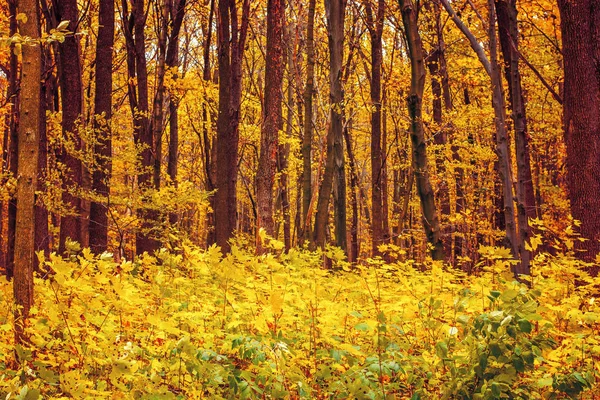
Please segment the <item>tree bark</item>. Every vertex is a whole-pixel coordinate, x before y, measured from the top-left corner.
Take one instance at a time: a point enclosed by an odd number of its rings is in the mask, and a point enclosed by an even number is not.
[[[242,74],[241,69],[249,16],[249,0],[243,0],[241,25],[238,27],[238,14],[235,0],[218,0],[218,13],[217,28],[218,50],[219,86],[219,112],[217,120],[217,170],[215,206],[215,230],[216,242],[226,254],[230,249],[229,239],[233,236],[236,225],[236,192],[239,134]]]
[[[317,206],[317,213],[315,218],[314,239],[317,246],[324,247],[325,243],[329,204],[332,191],[334,191],[335,205],[335,236],[337,245],[347,252],[346,226],[346,217],[345,212],[346,204],[344,160],[343,147],[343,128],[344,96],[341,83],[344,34],[345,0],[327,0],[325,3],[326,9],[330,64],[330,122],[327,137],[327,157],[324,175],[319,191]]]
[[[263,112],[263,120],[261,129],[260,152],[256,177],[257,199],[257,235],[260,228],[264,228],[268,235],[275,236],[275,227],[273,217],[273,185],[277,167],[278,139],[282,115],[281,105],[283,96],[282,91],[284,65],[283,50],[283,32],[284,10],[283,0],[268,0],[267,7],[267,24],[265,86]]]
[[[92,189],[99,198],[98,201],[92,201],[90,207],[89,237],[91,250],[97,254],[107,251],[108,241],[108,231],[109,185],[112,173],[112,135],[110,123],[112,115],[112,67],[114,36],[114,15],[115,11],[114,0],[101,0],[99,11],[99,24],[96,48],[96,65],[95,86],[96,90],[94,100],[94,130],[96,138],[94,145],[95,165],[92,178]]]
[[[81,139],[78,126],[83,107],[82,71],[80,57],[80,46],[77,34],[78,14],[77,0],[59,0],[57,10],[57,21],[68,20],[69,24],[67,29],[74,34],[66,35],[64,42],[59,44],[60,67],[59,74],[59,80],[61,91],[62,125],[63,140],[70,142],[75,152],[81,151]],[[83,169],[81,160],[63,144],[60,150],[59,157],[66,169],[63,179],[63,188],[62,201],[68,209],[68,214],[61,216],[60,231],[59,253],[64,253],[66,239],[81,243],[83,238],[82,225],[82,211],[81,200],[76,193],[82,186]]]
[[[517,169],[517,184],[516,189],[517,211],[517,218],[519,233],[519,250],[524,270],[529,270],[529,266],[531,255],[525,248],[525,244],[532,234],[527,219],[537,217],[536,212],[535,195],[530,162],[529,141],[527,130],[526,110],[524,101],[519,64],[517,16],[516,0],[496,0],[495,5],[497,14],[499,37],[504,60],[505,74],[509,90],[509,102],[512,113],[513,126],[515,138],[515,145]]]
[[[185,13],[186,0],[174,0],[169,3],[169,8],[171,24],[166,56],[166,65],[173,73],[172,79],[175,80],[179,78],[177,70],[179,66],[179,36]],[[178,168],[179,132],[178,110],[179,106],[179,100],[176,93],[169,93],[169,145],[167,170],[171,183],[175,187],[179,186],[177,178]],[[178,221],[178,215],[172,212],[169,216],[169,223],[174,226]]]
[[[37,185],[39,142],[41,88],[41,66],[42,56],[40,43],[34,42],[22,47],[22,77],[20,89],[20,118],[18,130],[18,165],[17,200],[19,205],[16,216],[14,271],[14,296],[17,307],[15,311],[15,341],[20,344],[24,339],[24,331],[25,321],[33,304],[33,272],[35,260],[35,192]],[[26,15],[27,19],[19,24],[19,32],[23,37],[27,36],[35,40],[39,39],[38,27],[37,2],[33,0],[19,0],[18,11]]]
[[[596,0],[558,0],[561,19],[561,26],[564,61],[564,77],[563,114],[564,134],[567,152],[566,164],[567,168],[567,185],[573,218],[581,222],[580,231],[586,241],[577,243],[578,257],[588,261],[593,261],[600,250],[600,92],[600,6]]]
[[[312,147],[313,125],[313,108],[315,59],[314,52],[314,27],[316,0],[309,0],[307,31],[306,48],[307,77],[303,96],[304,98],[304,120],[302,144],[302,211],[300,235],[302,241],[308,238],[311,228],[311,223],[309,213],[313,195],[312,190]]]
[[[422,102],[425,80],[425,69],[422,44],[417,25],[417,12],[411,0],[399,0],[409,49],[409,54],[411,65],[411,88],[408,100],[408,107],[411,124],[411,138],[415,179],[417,189],[420,199],[422,211],[422,220],[428,243],[431,247],[431,255],[434,260],[444,260],[444,251],[440,231],[439,221],[435,204],[434,194],[429,177],[426,143],[424,136],[422,117]]]
[[[10,45],[10,51],[9,68],[10,74],[8,78],[8,91],[11,102],[9,123],[4,142],[5,155],[3,154],[4,162],[12,176],[17,177],[18,159],[18,127],[19,99],[20,99],[18,87],[18,58],[14,51],[14,45]],[[7,278],[11,279],[14,274],[15,237],[17,206],[17,198],[12,198],[8,200],[7,211],[7,234],[5,260],[5,270]],[[10,20],[9,25],[9,32],[12,37],[17,31],[17,0],[8,0]]]
[[[370,33],[371,45],[371,74],[370,78],[371,114],[371,182],[372,217],[372,256],[379,255],[378,247],[384,243],[385,239],[383,226],[385,217],[383,211],[383,194],[382,190],[383,176],[383,166],[384,152],[381,145],[382,137],[382,115],[381,82],[383,55],[382,42],[383,27],[385,12],[385,0],[378,0],[377,13],[375,17],[369,0],[365,1],[367,27]]]

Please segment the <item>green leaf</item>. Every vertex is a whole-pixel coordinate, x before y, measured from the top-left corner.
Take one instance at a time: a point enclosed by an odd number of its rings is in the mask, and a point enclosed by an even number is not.
[[[523,332],[526,333],[531,333],[532,329],[532,325],[531,324],[528,320],[524,319],[520,319],[518,322],[519,329]]]
[[[363,322],[363,323],[356,324],[354,328],[357,330],[362,331],[367,331],[369,330],[369,326],[368,324]]]

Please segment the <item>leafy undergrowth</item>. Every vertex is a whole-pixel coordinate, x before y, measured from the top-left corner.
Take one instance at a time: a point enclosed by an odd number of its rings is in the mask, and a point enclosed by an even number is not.
[[[53,256],[43,264],[54,272],[45,279],[36,279],[36,304],[27,328],[30,345],[15,348],[12,336],[12,285],[3,279],[0,284],[3,311],[0,315],[0,394],[2,398],[189,398],[317,398],[396,399],[599,398],[600,356],[600,311],[593,290],[600,282],[586,277],[571,257],[539,254],[534,263],[531,289],[512,280],[502,249],[484,249],[479,276],[466,276],[442,264],[415,265],[411,262],[386,263],[373,259],[358,267],[335,261],[333,270],[323,270],[320,254],[293,250],[288,254],[257,256],[236,247],[223,259],[217,247],[204,251],[183,245],[177,254],[162,252],[156,258],[146,257],[139,263],[115,263],[110,255],[94,256],[86,250],[68,260]]]

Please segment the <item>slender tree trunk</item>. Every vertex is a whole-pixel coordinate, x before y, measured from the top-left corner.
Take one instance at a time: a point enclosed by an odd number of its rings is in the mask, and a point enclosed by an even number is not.
[[[219,112],[217,122],[217,163],[218,167],[216,187],[217,191],[215,202],[215,230],[216,242],[224,252],[228,252],[230,248],[229,240],[233,235],[236,225],[236,214],[237,210],[236,193],[240,113],[242,74],[242,62],[249,17],[249,0],[243,1],[241,25],[238,27],[238,14],[235,0],[218,0],[218,15],[217,26],[219,81]]]
[[[385,4],[384,0],[378,0],[378,4],[377,15],[374,17],[370,2],[372,0],[366,0],[365,5],[367,20],[367,26],[369,30],[371,41],[371,75],[370,84],[371,105],[372,109],[371,114],[371,183],[372,217],[372,252],[373,256],[380,254],[378,247],[384,243],[384,234],[383,223],[384,219],[383,210],[383,196],[382,192],[383,174],[383,162],[384,154],[381,143],[382,135],[382,121],[381,114],[382,110],[381,99],[381,80],[383,56],[382,43],[382,37],[385,12]]]
[[[48,148],[46,110],[52,110],[56,88],[56,82],[52,73],[52,56],[49,48],[42,49],[42,71],[47,74],[42,79],[43,84],[41,88],[40,111],[39,145],[38,162],[38,182],[36,190],[40,193],[44,193],[46,189],[44,181],[48,164]],[[42,251],[47,257],[50,252],[50,236],[48,222],[49,214],[46,207],[36,196],[35,213],[35,252]]]
[[[344,129],[344,137],[346,145],[346,151],[348,155],[350,175],[350,198],[352,210],[352,215],[350,231],[350,245],[348,251],[348,262],[355,262],[360,254],[360,244],[358,236],[359,214],[358,201],[357,197],[358,179],[356,171],[356,166],[353,152],[350,132],[350,128],[352,124],[351,120],[346,122]]]
[[[411,0],[400,0],[401,11],[406,33],[411,64],[411,88],[408,100],[408,108],[411,121],[411,139],[413,150],[413,159],[415,179],[417,188],[421,203],[423,224],[428,242],[431,246],[431,255],[434,260],[444,260],[444,251],[440,233],[440,229],[433,191],[429,178],[427,154],[422,121],[422,99],[425,81],[425,69],[422,44],[417,25],[417,12]]]
[[[24,325],[33,304],[33,272],[35,260],[35,192],[37,185],[39,142],[41,88],[41,65],[42,59],[41,44],[34,42],[22,48],[22,77],[20,89],[20,118],[18,130],[18,165],[17,200],[19,205],[16,217],[14,271],[14,296],[17,307],[15,311],[15,341],[20,344],[24,339]],[[35,40],[39,38],[38,28],[37,2],[33,0],[19,0],[18,12],[26,15],[26,20],[20,23],[19,32],[23,37],[27,36]]]
[[[314,239],[317,246],[324,247],[330,197],[333,189],[336,201],[335,210],[336,244],[347,252],[345,210],[346,206],[345,179],[343,147],[343,102],[344,98],[341,84],[344,32],[345,0],[326,0],[326,8],[330,63],[330,103],[331,107],[329,128],[327,136],[327,157],[323,179],[319,191],[317,207],[317,213],[315,218]]]
[[[265,86],[263,112],[263,120],[261,130],[261,143],[256,180],[258,221],[257,222],[257,233],[260,228],[264,228],[268,235],[274,236],[275,230],[273,215],[273,185],[277,167],[278,135],[281,125],[282,109],[281,111],[283,74],[284,70],[283,45],[283,32],[284,10],[283,0],[268,0],[267,7],[267,31],[266,54]]]
[[[175,0],[170,3],[171,25],[171,31],[169,35],[169,39],[166,56],[166,64],[169,69],[173,71],[172,79],[176,81],[179,77],[177,70],[179,66],[179,38],[185,12],[186,0]],[[179,131],[178,115],[179,101],[175,93],[169,93],[169,146],[167,171],[172,185],[178,187],[177,173],[178,169]],[[178,216],[175,212],[169,215],[169,223],[174,226],[178,221]]]
[[[19,110],[18,71],[19,65],[17,56],[14,52],[14,45],[10,45],[10,58],[9,62],[10,72],[8,90],[11,101],[9,122],[8,129],[4,143],[9,146],[3,148],[6,152],[3,156],[10,172],[12,176],[17,177],[18,159],[18,123]],[[12,279],[14,272],[15,237],[17,206],[17,198],[12,198],[8,200],[7,215],[7,239],[5,259],[5,269],[7,278]],[[17,31],[17,0],[10,0],[8,4],[10,17],[9,28],[9,32],[12,37]]]
[[[528,271],[531,255],[525,248],[525,244],[532,234],[527,219],[537,217],[536,212],[535,195],[530,162],[529,143],[527,132],[526,112],[521,83],[521,76],[519,68],[518,35],[516,0],[500,0],[495,3],[498,16],[498,30],[505,67],[505,75],[509,89],[509,98],[515,136],[516,161],[517,165],[517,182],[516,193],[519,236],[519,250],[524,269]]]
[[[497,59],[497,44],[495,24],[495,11],[493,0],[488,0],[490,53],[490,72],[493,90],[492,101],[495,114],[495,118],[497,149],[500,175],[502,183],[504,202],[504,213],[507,237],[512,253],[514,257],[519,257],[519,237],[516,230],[514,206],[514,197],[512,189],[512,172],[510,156],[510,149],[506,127],[505,104],[500,71]],[[529,273],[529,262],[520,264],[514,268],[515,275]]]
[[[94,144],[95,164],[92,180],[92,188],[97,196],[99,196],[99,201],[92,201],[90,207],[90,218],[89,231],[90,247],[92,251],[98,254],[107,250],[108,240],[108,212],[110,191],[109,186],[112,173],[112,135],[110,123],[112,115],[112,67],[114,36],[114,15],[115,11],[114,0],[101,0],[99,11],[99,26],[96,49],[96,64],[94,108],[95,119],[94,124],[96,139]]]
[[[81,138],[79,132],[79,121],[83,109],[82,72],[80,54],[79,36],[71,34],[66,36],[64,42],[59,44],[60,68],[59,74],[60,78],[63,140],[70,142],[75,151],[81,150]],[[66,239],[81,243],[83,238],[82,225],[82,211],[81,200],[75,192],[81,188],[83,175],[83,169],[81,160],[63,145],[60,150],[59,157],[66,169],[63,179],[63,190],[62,201],[69,210],[69,214],[61,216],[59,252],[64,253]],[[57,19],[70,21],[67,29],[71,32],[77,32],[78,14],[77,0],[58,0]]]
[[[308,238],[311,227],[311,222],[309,216],[309,212],[312,200],[312,156],[313,114],[314,78],[315,57],[314,54],[314,27],[316,0],[309,0],[307,31],[306,47],[307,73],[306,83],[304,93],[304,120],[302,146],[302,161],[303,165],[302,174],[302,211],[300,235],[302,241]]]
[[[577,243],[578,256],[587,261],[593,261],[600,250],[600,84],[599,76],[600,66],[600,7],[597,0],[558,0],[561,17],[561,27],[564,61],[564,85],[563,120],[567,153],[567,184],[572,215],[581,222],[580,233],[587,241]],[[596,267],[594,274],[598,272]]]
[[[206,191],[213,192],[216,187],[216,147],[213,140],[212,146],[209,134],[211,122],[209,116],[209,107],[208,100],[205,99],[202,103],[202,109],[203,127],[202,129],[204,149],[204,162],[206,182]],[[210,7],[203,52],[203,79],[207,85],[211,80],[210,57],[215,0],[210,0]],[[206,216],[207,235],[206,242],[207,247],[216,242],[214,226],[214,218],[215,202],[216,196],[212,195],[209,199],[210,208]]]

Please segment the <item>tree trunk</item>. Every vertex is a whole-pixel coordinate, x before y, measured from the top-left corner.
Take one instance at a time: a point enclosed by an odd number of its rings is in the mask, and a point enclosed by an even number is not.
[[[33,42],[22,48],[22,77],[20,89],[20,118],[18,130],[18,165],[17,200],[19,205],[16,216],[14,267],[14,296],[17,307],[15,311],[15,341],[20,344],[24,339],[24,331],[25,321],[33,304],[33,272],[35,260],[35,192],[37,185],[39,142],[41,87],[41,66],[42,56],[40,43]],[[39,39],[38,27],[37,4],[36,0],[20,0],[18,7],[19,13],[24,13],[28,18],[20,23],[19,32],[23,37],[29,37],[34,40]]]
[[[230,249],[229,239],[233,236],[236,225],[236,194],[239,130],[242,75],[242,62],[249,17],[249,0],[243,1],[241,26],[238,27],[238,14],[235,0],[218,0],[217,36],[218,40],[219,98],[219,112],[217,120],[217,170],[215,206],[215,230],[216,242],[226,254]]]
[[[519,68],[518,35],[516,0],[501,0],[495,2],[497,14],[499,37],[505,65],[505,75],[509,89],[509,102],[512,113],[512,117],[515,136],[515,143],[517,170],[517,182],[516,191],[518,227],[519,231],[519,250],[523,269],[529,270],[529,266],[531,255],[525,248],[525,244],[532,234],[527,219],[537,217],[536,212],[535,195],[530,162],[529,145],[527,130],[526,112],[521,83],[521,76]]]
[[[567,185],[573,218],[581,222],[580,231],[586,241],[577,243],[578,256],[587,261],[593,261],[600,248],[600,86],[599,74],[600,68],[600,8],[597,0],[558,0],[561,17],[561,26],[564,61],[564,71],[563,120],[567,153]]]
[[[316,0],[309,0],[307,31],[306,47],[307,71],[307,78],[304,93],[304,120],[302,146],[302,161],[303,165],[302,174],[302,213],[300,231],[301,241],[307,239],[311,230],[311,223],[309,213],[312,200],[312,147],[313,125],[313,107],[314,85],[314,69],[315,65],[314,46],[314,27]]]
[[[166,56],[166,65],[173,73],[172,79],[175,80],[179,78],[177,71],[179,64],[179,36],[185,13],[186,0],[174,0],[170,5],[169,9],[171,17],[171,31],[169,35],[169,39]],[[178,114],[179,100],[175,93],[169,93],[169,145],[167,170],[171,183],[174,187],[178,186],[177,176],[178,168],[179,132]],[[169,216],[169,223],[174,226],[178,221],[178,215],[172,212]]]
[[[273,185],[277,166],[278,136],[281,125],[282,109],[281,111],[284,63],[283,52],[283,32],[284,10],[283,0],[268,0],[267,7],[267,24],[265,86],[263,112],[263,120],[261,130],[261,141],[256,179],[257,201],[257,235],[260,228],[264,228],[268,235],[275,236],[275,227],[273,217]]]
[[[8,78],[8,91],[11,101],[8,131],[5,136],[4,145],[5,154],[2,154],[9,171],[13,177],[17,177],[18,159],[18,128],[19,106],[18,73],[18,58],[14,51],[14,44],[10,46],[10,58],[9,62],[10,70],[10,75]],[[7,215],[7,238],[5,258],[5,269],[7,278],[11,279],[14,274],[15,236],[17,207],[17,198],[12,198],[8,200]],[[10,0],[8,4],[10,17],[9,28],[9,32],[11,36],[17,33],[17,0]]]
[[[360,254],[360,244],[358,236],[359,215],[358,200],[357,198],[358,182],[350,132],[350,127],[352,124],[352,120],[346,121],[344,128],[344,137],[346,146],[346,150],[349,159],[350,179],[350,198],[352,210],[352,215],[350,231],[350,246],[348,250],[348,262],[355,262]]]
[[[417,12],[411,0],[400,0],[403,23],[405,28],[409,50],[409,55],[411,63],[411,88],[408,100],[408,107],[411,124],[411,139],[413,151],[413,159],[415,179],[417,188],[421,203],[423,224],[428,242],[431,246],[431,255],[434,260],[444,260],[444,251],[440,233],[440,229],[433,191],[429,178],[427,154],[422,121],[422,99],[425,81],[425,69],[422,44],[417,25]]]
[[[99,26],[96,49],[96,67],[95,84],[96,90],[94,100],[94,129],[96,140],[94,144],[95,166],[92,179],[92,189],[99,198],[98,201],[92,201],[90,207],[89,237],[91,250],[97,254],[107,251],[108,239],[108,212],[110,191],[109,186],[112,173],[112,135],[110,123],[112,115],[112,67],[114,36],[114,15],[115,11],[114,0],[101,0],[99,11]]]
[[[52,111],[56,89],[56,81],[52,73],[52,68],[53,62],[51,52],[49,48],[42,48],[42,71],[48,71],[42,78],[43,84],[41,88],[40,111],[39,145],[38,162],[38,182],[36,191],[43,194],[46,190],[45,179],[48,163],[48,148],[46,111]],[[51,239],[49,231],[48,220],[49,214],[46,207],[36,196],[35,213],[35,252],[42,251],[47,258],[50,252],[50,243]]]
[[[204,145],[204,164],[206,183],[206,191],[213,192],[216,187],[216,151],[215,140],[212,144],[209,135],[209,127],[211,124],[209,116],[209,106],[208,101],[206,98],[202,103],[202,116],[203,120],[202,137],[202,141]],[[203,79],[207,85],[211,80],[210,58],[215,0],[210,0],[210,7],[203,51]],[[207,212],[206,219],[207,232],[206,243],[206,248],[216,242],[214,227],[214,211],[216,207],[215,202],[216,197],[214,194],[209,197],[209,202],[210,208]]]
[[[79,36],[72,34],[66,35],[63,43],[59,43],[60,69],[59,74],[60,78],[63,140],[71,143],[75,152],[81,151],[81,139],[78,126],[83,106],[82,71],[80,59]],[[81,215],[82,211],[81,200],[75,192],[81,188],[83,173],[82,161],[63,145],[60,150],[59,157],[66,169],[63,179],[63,188],[62,201],[69,210],[68,215],[61,215],[59,253],[64,253],[66,239],[81,243],[83,238]],[[67,30],[76,33],[78,21],[78,8],[76,0],[58,0],[57,19],[61,21],[65,20],[70,21]]]
[[[370,0],[366,0],[365,5],[367,20],[367,26],[369,30],[371,41],[371,72],[370,87],[371,105],[372,109],[371,114],[371,189],[372,211],[372,256],[380,254],[378,247],[384,243],[384,235],[383,222],[384,220],[383,207],[382,182],[384,177],[382,171],[384,154],[381,143],[382,136],[381,99],[381,78],[383,57],[382,42],[382,38],[385,9],[385,4],[384,0],[378,0],[378,4],[377,15],[374,17],[370,2]]]
[[[324,247],[330,197],[335,184],[334,196],[336,200],[335,209],[336,244],[347,252],[345,206],[346,201],[344,161],[343,150],[343,92],[341,83],[344,33],[345,0],[327,0],[325,4],[326,8],[330,63],[330,104],[331,108],[329,128],[327,136],[327,157],[323,179],[319,191],[317,207],[317,213],[315,218],[314,239],[317,246]]]

